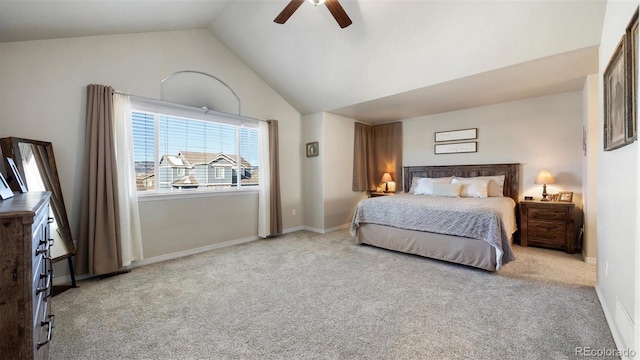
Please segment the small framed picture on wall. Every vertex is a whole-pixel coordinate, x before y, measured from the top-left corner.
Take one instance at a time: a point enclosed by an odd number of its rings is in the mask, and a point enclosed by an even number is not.
[[[311,142],[306,144],[306,157],[314,157],[319,155],[319,144],[316,140],[316,142]]]

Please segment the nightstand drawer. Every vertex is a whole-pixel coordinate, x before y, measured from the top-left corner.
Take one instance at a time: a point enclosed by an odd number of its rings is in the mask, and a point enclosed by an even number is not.
[[[557,222],[537,221],[532,221],[530,220],[528,224],[528,237],[530,242],[535,239],[557,242],[564,245],[566,234],[566,224]]]
[[[549,220],[566,221],[566,212],[564,208],[559,209],[547,208],[528,208],[527,218],[530,220]]]

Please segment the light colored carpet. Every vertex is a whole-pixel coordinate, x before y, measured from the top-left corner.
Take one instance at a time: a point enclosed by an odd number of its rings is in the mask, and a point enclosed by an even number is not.
[[[50,352],[50,359],[413,359],[575,359],[575,347],[616,348],[594,289],[595,266],[584,263],[577,256],[549,250],[514,246],[517,260],[496,273],[356,244],[345,230],[323,235],[303,231],[268,240],[262,240],[134,269],[131,273],[79,282],[79,288],[69,290],[53,298],[52,307],[56,322]]]

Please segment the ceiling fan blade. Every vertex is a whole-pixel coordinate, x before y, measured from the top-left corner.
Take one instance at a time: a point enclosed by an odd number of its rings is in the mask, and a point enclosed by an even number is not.
[[[300,6],[304,1],[305,0],[291,0],[289,3],[282,11],[274,20],[274,22],[280,24],[284,24],[293,14]]]
[[[339,4],[338,0],[326,0],[325,4],[341,28],[345,28],[353,23],[341,5]]]

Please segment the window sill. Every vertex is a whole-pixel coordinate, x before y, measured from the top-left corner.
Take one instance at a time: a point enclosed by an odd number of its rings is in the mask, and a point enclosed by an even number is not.
[[[138,193],[138,202],[157,201],[172,200],[187,199],[211,197],[230,196],[240,196],[256,194],[259,192],[257,188],[246,189],[242,189],[227,191],[188,191],[190,190],[158,193],[156,192]]]

